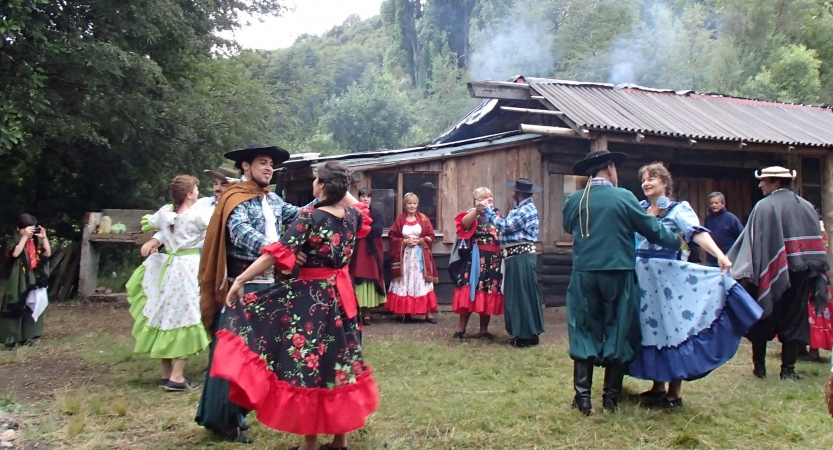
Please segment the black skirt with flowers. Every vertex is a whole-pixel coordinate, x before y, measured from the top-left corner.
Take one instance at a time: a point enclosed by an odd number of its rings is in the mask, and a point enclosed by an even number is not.
[[[280,241],[263,249],[276,257],[276,268],[281,269],[294,264],[295,253],[302,248],[308,256],[301,277],[255,293],[247,294],[229,310],[224,323],[218,332],[215,358],[224,363],[212,365],[211,374],[230,381],[229,400],[257,412],[258,421],[271,428],[301,435],[346,433],[362,427],[378,406],[378,389],[362,356],[359,323],[353,306],[352,318],[342,299],[341,290],[352,289],[346,269],[356,236],[365,233],[357,228],[362,222],[351,207],[344,219],[340,220],[320,211],[305,213],[294,223]],[[340,269],[348,284],[338,284],[337,273]],[[316,271],[318,275],[304,276]]]

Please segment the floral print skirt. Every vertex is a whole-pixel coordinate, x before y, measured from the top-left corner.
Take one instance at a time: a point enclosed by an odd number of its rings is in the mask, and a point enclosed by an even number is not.
[[[828,303],[828,305],[817,317],[815,307],[811,301],[808,308],[809,315],[810,331],[810,348],[830,350],[833,349],[833,303]]]
[[[223,363],[212,365],[211,376],[224,378],[230,381],[229,399],[242,407],[256,411],[259,422],[273,429],[303,435],[348,433],[365,425],[368,416],[378,409],[378,389],[372,377],[370,368],[363,360],[358,317],[348,318],[341,305],[334,284],[328,280],[293,280],[259,292],[246,294],[243,300],[226,311],[225,320],[217,334],[216,359]]]

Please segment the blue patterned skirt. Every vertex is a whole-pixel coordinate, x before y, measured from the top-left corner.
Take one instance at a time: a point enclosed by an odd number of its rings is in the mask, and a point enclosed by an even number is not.
[[[755,300],[728,274],[721,274],[719,269],[676,260],[653,258],[638,258],[636,268],[640,298],[640,318],[642,329],[642,343],[636,358],[629,367],[629,375],[637,378],[662,382],[698,379],[725,363],[735,355],[743,336],[755,322],[759,320],[763,312]]]

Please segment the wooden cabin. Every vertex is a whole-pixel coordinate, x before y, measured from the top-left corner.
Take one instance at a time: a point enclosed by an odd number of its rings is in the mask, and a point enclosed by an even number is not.
[[[481,185],[492,189],[497,207],[507,212],[513,205],[504,183],[525,176],[545,189],[533,197],[540,214],[539,281],[547,305],[562,304],[571,269],[571,237],[561,230],[561,210],[564,198],[578,188],[581,180],[572,175],[572,165],[591,150],[606,149],[628,153],[630,159],[619,169],[620,185],[643,197],[637,172],[640,166],[656,161],[665,162],[674,177],[674,198],[689,201],[702,220],[706,217],[709,192],[720,191],[726,196],[727,208],[744,221],[761,196],[753,171],[778,164],[799,171],[793,187],[804,198],[823,209],[828,232],[833,224],[833,153],[833,111],[829,108],[768,102],[686,91],[680,92],[639,87],[519,77],[509,82],[469,82],[470,95],[486,100],[429,146],[324,157],[309,155],[291,160],[282,167],[286,198],[295,205],[310,201],[313,168],[329,159],[338,159],[354,170],[355,190],[368,186],[385,211],[388,227],[402,209],[402,196],[413,191],[420,197],[420,210],[431,218],[439,237],[433,251],[444,282],[437,288],[440,303],[450,303],[452,288],[443,269],[455,238],[454,216],[473,205],[472,191]]]

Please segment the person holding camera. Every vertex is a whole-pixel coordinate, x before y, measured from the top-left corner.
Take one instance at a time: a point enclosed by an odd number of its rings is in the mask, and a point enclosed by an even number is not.
[[[7,258],[12,267],[0,305],[0,343],[9,349],[22,345],[31,345],[43,333],[43,319],[42,314],[48,303],[47,294],[49,271],[49,263],[48,259],[51,255],[51,249],[44,228],[38,225],[36,218],[29,214],[22,214],[18,217],[17,235],[11,238],[7,247]]]

